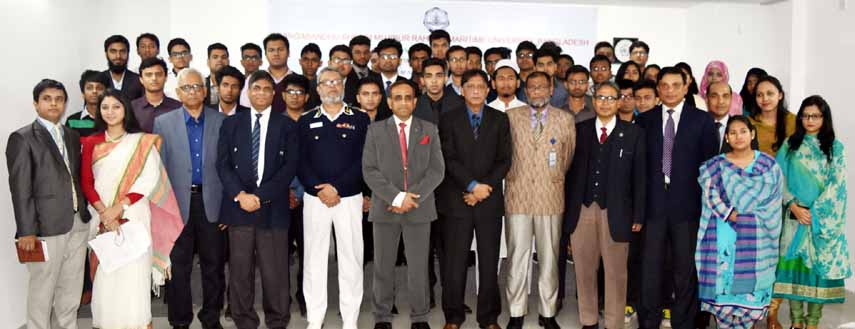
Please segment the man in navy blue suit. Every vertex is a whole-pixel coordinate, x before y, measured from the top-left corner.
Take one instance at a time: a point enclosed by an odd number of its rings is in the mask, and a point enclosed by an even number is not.
[[[289,212],[289,184],[296,174],[298,153],[294,122],[278,112],[271,112],[271,106],[275,93],[274,80],[264,69],[253,73],[248,81],[251,110],[240,112],[224,120],[220,132],[217,166],[224,192],[220,223],[229,226],[230,268],[230,284],[229,301],[233,320],[239,329],[254,329],[259,327],[259,318],[254,309],[255,264],[259,266],[262,282],[266,328],[286,328],[290,319],[289,280],[281,280],[283,273],[289,273],[288,244]]]
[[[672,327],[676,329],[693,328],[695,317],[699,309],[697,289],[697,276],[694,260],[697,233],[701,211],[701,190],[697,180],[701,163],[718,153],[717,132],[712,119],[708,114],[684,102],[688,89],[686,76],[679,68],[667,67],[659,71],[657,88],[662,105],[640,115],[636,122],[646,130],[647,164],[647,193],[646,224],[643,230],[644,234],[641,297],[639,312],[639,327],[644,328],[659,328],[661,317],[660,308],[662,280],[674,280],[675,302],[672,311]],[[673,258],[673,278],[662,278],[664,259],[669,256]],[[666,243],[670,243],[670,248],[666,248]]]

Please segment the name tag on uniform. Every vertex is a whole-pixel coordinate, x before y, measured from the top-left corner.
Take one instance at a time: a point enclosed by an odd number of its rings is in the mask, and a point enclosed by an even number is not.
[[[310,129],[320,128],[323,127],[323,122],[319,121],[320,122],[314,122],[310,124]]]
[[[548,163],[549,167],[555,167],[557,164],[557,154],[555,150],[553,150],[549,152],[548,157]]]

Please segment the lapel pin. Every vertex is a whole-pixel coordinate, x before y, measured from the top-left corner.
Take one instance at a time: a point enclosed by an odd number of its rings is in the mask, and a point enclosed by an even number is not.
[[[619,134],[619,137],[623,137],[623,133],[621,131]]]

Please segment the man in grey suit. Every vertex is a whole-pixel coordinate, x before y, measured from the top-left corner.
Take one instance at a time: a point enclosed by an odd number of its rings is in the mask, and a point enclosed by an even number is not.
[[[78,133],[60,124],[67,100],[67,91],[59,81],[44,79],[36,85],[33,91],[33,103],[38,116],[36,121],[17,130],[9,136],[6,152],[9,184],[17,229],[16,234],[18,248],[29,252],[44,241],[49,254],[48,261],[27,263],[27,268],[30,273],[27,304],[27,328],[35,329],[50,328],[77,328],[77,312],[81,296],[86,245],[90,215],[86,210],[86,203],[79,181],[81,150]]]
[[[162,136],[161,157],[172,185],[185,226],[177,240],[170,256],[172,263],[172,277],[167,284],[168,308],[168,319],[173,328],[188,328],[193,321],[193,308],[190,278],[193,266],[194,250],[198,253],[201,267],[203,305],[197,316],[205,329],[222,328],[219,320],[224,301],[224,226],[218,224],[223,193],[223,188],[216,167],[219,131],[225,116],[216,110],[204,107],[204,100],[206,96],[202,75],[196,69],[188,68],[179,72],[177,94],[183,106],[177,110],[163,114],[155,119],[153,132]]]
[[[399,80],[391,85],[388,103],[394,114],[391,118],[377,122],[369,127],[363,152],[362,167],[364,180],[374,193],[368,219],[373,222],[375,265],[373,285],[374,289],[375,329],[391,329],[392,309],[394,299],[395,263],[401,233],[406,243],[406,257],[408,261],[408,291],[411,307],[412,329],[428,329],[429,301],[429,284],[427,275],[428,247],[432,221],[437,218],[433,191],[443,180],[445,169],[436,126],[426,121],[412,116],[416,103],[419,88],[413,81]]]

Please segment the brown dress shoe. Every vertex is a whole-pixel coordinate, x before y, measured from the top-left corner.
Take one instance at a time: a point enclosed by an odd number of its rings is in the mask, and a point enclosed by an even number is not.
[[[481,328],[486,329],[502,329],[499,325],[494,323],[486,326],[482,326]]]
[[[458,329],[461,327],[457,324],[448,323],[444,325],[443,329]]]

